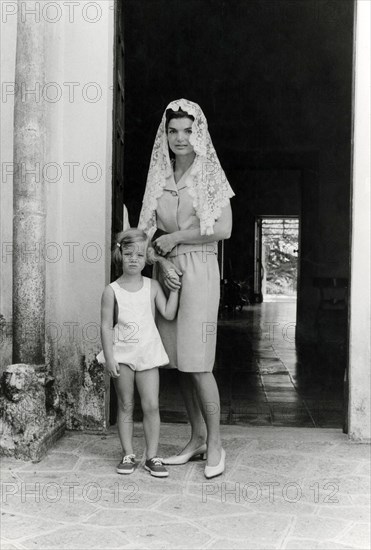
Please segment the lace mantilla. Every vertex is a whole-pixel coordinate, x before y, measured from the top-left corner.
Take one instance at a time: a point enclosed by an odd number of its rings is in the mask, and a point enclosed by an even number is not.
[[[213,227],[216,220],[220,217],[222,208],[227,205],[229,200],[234,194],[228,182],[220,163],[210,137],[206,118],[199,105],[185,99],[180,99],[170,103],[166,108],[157,132],[152,152],[147,181],[139,223],[139,228],[144,230],[151,239],[157,228],[156,219],[157,200],[161,197],[166,183],[166,178],[172,175],[173,169],[170,158],[166,130],[166,109],[176,110],[180,109],[193,116],[195,120],[192,125],[192,133],[189,140],[194,149],[196,155],[190,171],[190,176],[187,180],[188,191],[193,200],[193,206],[200,221],[200,229],[201,235],[209,235],[214,233]]]

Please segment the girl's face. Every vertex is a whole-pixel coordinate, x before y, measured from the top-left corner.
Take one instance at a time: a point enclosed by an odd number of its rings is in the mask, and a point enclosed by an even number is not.
[[[167,132],[168,143],[171,150],[176,156],[183,156],[188,155],[194,151],[193,146],[189,142],[190,135],[192,134],[192,119],[185,117],[186,118],[171,119],[169,122]]]
[[[125,245],[122,250],[122,263],[123,273],[132,275],[139,274],[144,269],[146,256],[146,243],[142,241],[142,242],[138,241],[129,245]]]

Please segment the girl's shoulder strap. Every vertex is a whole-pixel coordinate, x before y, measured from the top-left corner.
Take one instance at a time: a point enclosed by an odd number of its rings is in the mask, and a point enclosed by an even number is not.
[[[154,279],[143,276],[144,281],[143,288],[147,290],[147,292],[151,292],[152,288],[152,282],[153,280]]]

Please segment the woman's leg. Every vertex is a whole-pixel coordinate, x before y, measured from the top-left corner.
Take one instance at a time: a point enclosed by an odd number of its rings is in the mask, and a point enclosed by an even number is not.
[[[119,436],[124,455],[134,454],[132,445],[133,429],[134,390],[134,371],[126,365],[120,364],[120,376],[113,379],[118,399],[118,406],[117,423]]]
[[[179,372],[180,387],[191,426],[191,436],[190,440],[185,447],[179,454],[184,454],[192,451],[201,445],[206,442],[206,427],[202,409],[201,409],[197,390],[195,386],[194,381],[190,373]]]
[[[216,466],[220,462],[221,452],[220,425],[220,401],[218,387],[213,373],[209,372],[202,372],[198,373],[191,373],[191,375],[199,400],[207,428],[207,466]]]
[[[159,401],[159,375],[158,368],[154,368],[148,370],[136,372],[136,380],[138,391],[140,395],[143,414],[143,425],[146,443],[147,459],[157,456],[160,428]]]

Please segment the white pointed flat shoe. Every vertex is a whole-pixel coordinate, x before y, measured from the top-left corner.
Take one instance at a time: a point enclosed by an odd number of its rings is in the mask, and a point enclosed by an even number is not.
[[[205,477],[208,479],[215,477],[222,474],[224,472],[225,468],[225,463],[226,453],[224,449],[222,448],[221,452],[221,456],[219,464],[215,466],[206,466],[204,472]]]
[[[206,460],[206,455],[207,447],[205,443],[191,452],[179,455],[175,455],[167,458],[162,459],[163,464],[170,465],[179,465],[186,464],[190,459],[199,455],[204,460]]]

